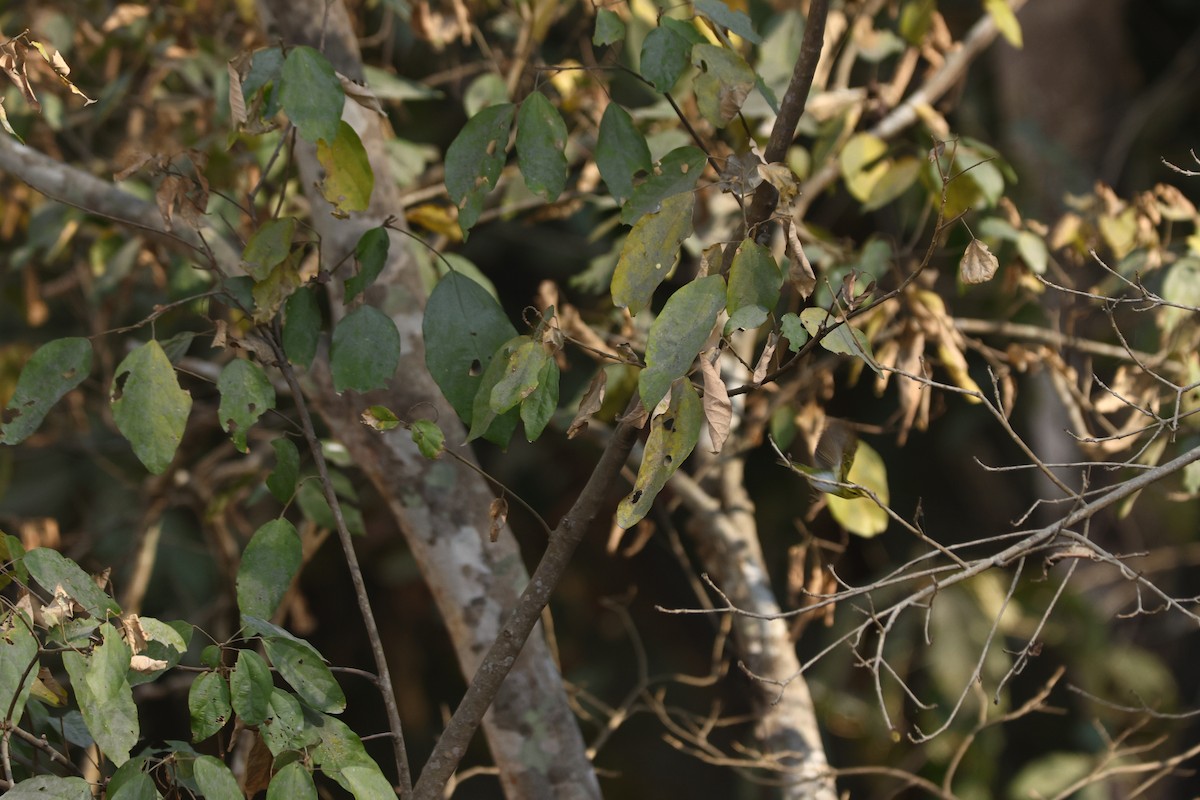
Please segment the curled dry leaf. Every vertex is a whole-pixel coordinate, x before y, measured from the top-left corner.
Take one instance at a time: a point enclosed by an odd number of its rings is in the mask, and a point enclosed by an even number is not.
[[[959,264],[960,279],[967,284],[979,284],[989,281],[995,274],[999,266],[997,258],[981,240],[972,238]]]
[[[807,299],[815,288],[817,281],[811,264],[807,258],[793,222],[790,218],[785,221],[786,237],[786,254],[789,260],[788,279],[802,299]]]
[[[777,190],[779,195],[778,210],[786,215],[790,215],[792,205],[799,195],[800,183],[794,172],[785,164],[781,162],[774,162],[769,164],[760,164],[757,169],[760,176]]]
[[[713,453],[719,453],[730,433],[732,418],[732,406],[726,386],[720,375],[719,369],[714,363],[714,359],[720,359],[720,350],[706,350],[700,354],[700,364],[704,387],[703,408]]]
[[[365,108],[374,112],[386,118],[386,114],[376,94],[365,85],[357,83],[340,72],[335,72],[346,96]]]
[[[751,378],[751,382],[756,385],[761,384],[765,378],[780,336],[773,331],[768,334],[766,343],[755,367]]]
[[[593,377],[580,402],[579,408],[567,431],[567,437],[572,438],[587,427],[590,417],[600,409],[605,395],[606,389],[607,373],[601,368]]]
[[[491,542],[497,542],[500,532],[506,523],[509,508],[506,499],[502,497],[496,497],[491,503],[489,509],[489,517],[490,521],[489,534],[489,538]]]
[[[146,648],[149,637],[141,624],[139,615],[135,613],[130,613],[122,616],[120,620],[126,643],[133,654],[142,653]]]
[[[241,77],[233,61],[228,61],[227,66],[229,81],[229,103],[233,127],[238,130],[248,119],[243,93]]]
[[[143,673],[150,673],[162,670],[167,669],[169,665],[167,661],[154,659],[144,655],[132,655],[130,662],[130,669],[136,672]]]
[[[74,616],[72,599],[61,584],[55,586],[53,599],[47,604],[40,607],[40,617],[47,628],[53,628],[70,619]]]

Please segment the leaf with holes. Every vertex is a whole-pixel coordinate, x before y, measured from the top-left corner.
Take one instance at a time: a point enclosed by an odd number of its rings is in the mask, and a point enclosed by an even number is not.
[[[492,411],[498,415],[506,412],[515,407],[532,394],[536,389],[545,364],[551,357],[540,341],[529,340],[524,342],[509,355],[503,376],[491,390],[489,404]]]
[[[316,742],[315,736],[306,728],[301,704],[295,696],[277,687],[272,689],[271,693],[267,718],[259,728],[259,732],[272,755],[277,756],[284,751],[300,749]]]
[[[716,127],[722,128],[735,118],[756,82],[756,74],[738,53],[728,49],[707,44],[694,46],[692,53],[693,63],[700,71],[694,82],[694,91],[701,114]]]
[[[492,393],[496,386],[507,377],[510,360],[519,348],[531,341],[529,336],[517,336],[504,343],[495,353],[480,379],[478,392],[473,401],[471,417],[471,427],[466,441],[471,441],[486,434],[490,440],[502,445],[506,445],[516,427],[518,411],[511,409],[504,414],[499,414],[492,408]]]
[[[691,453],[698,441],[704,418],[702,404],[692,384],[686,379],[680,379],[671,385],[670,402],[665,412],[653,418],[638,474],[632,493],[622,500],[617,509],[617,523],[620,527],[628,529],[644,518],[649,511],[655,498],[673,473]]]
[[[425,458],[432,459],[438,458],[445,449],[445,435],[438,425],[430,420],[417,420],[411,424],[411,436],[418,449]]]
[[[12,397],[0,418],[0,444],[19,444],[39,427],[52,406],[84,380],[90,371],[92,362],[92,347],[87,339],[74,337],[54,340],[40,347],[23,367]]]
[[[115,373],[110,397],[114,420],[119,430],[130,442],[137,456],[150,472],[160,475],[168,467],[182,438],[192,401],[189,393],[180,388],[170,362],[158,342],[151,340],[131,352],[120,364]]]
[[[333,207],[334,216],[345,219],[351,211],[362,211],[368,208],[374,185],[374,174],[364,146],[355,130],[344,121],[339,124],[336,135],[332,140],[321,139],[317,144],[317,157],[325,172],[325,178],[320,184],[320,190],[323,196]]]
[[[247,435],[249,428],[267,411],[275,407],[275,390],[262,368],[256,363],[243,359],[234,359],[222,371],[217,384],[221,398],[218,414],[221,427],[229,434],[236,449],[243,453],[248,452]]]
[[[684,146],[668,152],[653,169],[650,175],[634,189],[631,197],[622,209],[621,223],[632,226],[649,214],[658,212],[665,207],[666,199],[679,194],[692,192],[704,170],[707,158],[703,151],[691,146]]]
[[[331,346],[330,365],[335,391],[340,393],[348,389],[359,392],[384,387],[393,376],[398,365],[401,351],[400,335],[392,319],[373,307],[362,306],[344,317],[334,329]]]
[[[263,641],[267,655],[279,674],[296,692],[301,699],[312,708],[330,713],[339,713],[344,710],[346,703],[345,697],[335,678],[318,653],[312,646],[292,638],[268,636]]]
[[[91,616],[101,620],[111,615],[118,615],[122,612],[116,601],[97,586],[96,582],[73,561],[54,550],[47,548],[34,548],[23,556],[23,564],[33,578],[48,592],[53,593],[60,585],[70,598]]]
[[[267,522],[255,532],[243,553],[236,580],[236,589],[238,608],[242,614],[264,618],[272,618],[301,564],[302,559],[300,539],[291,523],[286,520],[278,519]]]
[[[519,168],[530,191],[540,194],[549,202],[553,202],[561,193],[566,184],[568,165],[564,150],[567,140],[567,130],[561,115],[551,102],[541,92],[533,92],[522,103],[517,118],[517,129],[515,143]]]
[[[611,288],[613,304],[627,308],[633,316],[648,306],[656,289],[675,265],[683,241],[692,234],[694,198],[689,192],[669,198],[663,202],[661,211],[643,217],[633,228],[626,238],[613,275]]]
[[[469,120],[450,145],[445,157],[445,183],[451,199],[459,209],[459,224],[465,239],[482,212],[484,198],[495,186],[506,160],[506,147],[516,108],[510,102],[483,108]]]
[[[744,12],[734,10],[721,0],[696,0],[694,5],[697,12],[716,24],[726,29],[730,32],[754,44],[762,44],[762,38],[754,30],[750,19]]]
[[[631,196],[633,192],[633,178],[640,172],[650,173],[653,168],[649,147],[644,137],[636,127],[629,113],[617,103],[611,101],[606,108],[600,123],[595,153],[595,160],[601,176],[612,195],[620,202]]]
[[[639,376],[639,390],[644,408],[652,412],[675,380],[686,374],[707,339],[726,300],[725,280],[719,275],[711,275],[695,280],[681,288],[672,295],[651,327],[648,337],[645,358],[647,366]]]
[[[345,98],[344,90],[331,64],[321,53],[311,47],[299,46],[290,50],[282,66],[281,77],[280,102],[284,110],[303,138],[314,144],[320,140],[331,141],[337,136]]]
[[[191,724],[192,741],[197,742],[205,740],[224,728],[232,716],[232,711],[229,686],[224,677],[216,672],[205,672],[194,680],[189,690],[188,701]]]

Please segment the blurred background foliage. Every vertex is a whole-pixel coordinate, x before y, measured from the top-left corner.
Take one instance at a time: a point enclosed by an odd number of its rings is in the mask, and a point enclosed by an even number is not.
[[[100,368],[24,446],[0,449],[0,527],[32,545],[55,546],[91,570],[112,566],[115,587],[123,587],[138,537],[159,536],[158,562],[143,604],[148,615],[191,620],[221,639],[235,622],[231,590],[237,555],[254,529],[277,512],[261,481],[272,463],[267,435],[291,425],[279,414],[251,433],[250,455],[238,454],[217,426],[209,301],[189,299],[209,288],[211,278],[159,243],[83,210],[48,202],[8,176],[0,177],[0,403],[7,401],[22,363],[39,343],[67,335],[92,336]],[[1033,0],[1021,14],[1024,49],[996,43],[940,108],[958,136],[960,168],[985,160],[954,188],[974,234],[987,242],[1005,266],[992,284],[968,292],[955,281],[956,265],[971,235],[956,226],[934,254],[935,290],[952,305],[954,318],[1045,325],[1104,342],[1115,341],[1107,316],[1096,304],[1046,289],[1033,274],[1073,285],[1103,285],[1106,277],[1086,255],[1094,247],[1117,271],[1193,305],[1198,291],[1181,276],[1194,226],[1197,183],[1168,170],[1162,157],[1187,167],[1200,130],[1200,7],[1186,0]],[[484,104],[549,84],[574,135],[567,155],[579,165],[594,145],[597,100],[610,90],[646,128],[654,157],[688,141],[665,103],[630,78],[591,71],[603,58],[592,42],[594,9],[578,2],[348,0],[370,71],[366,76],[391,118],[393,167],[406,192],[408,221],[435,247],[473,262],[517,321],[545,279],[553,280],[601,331],[621,325],[605,295],[620,244],[611,201],[589,190],[587,169],[559,202],[546,207],[513,180],[464,245],[442,188],[441,156],[468,116]],[[259,32],[250,0],[127,3],[11,2],[0,12],[5,37],[25,31],[61,50],[92,107],[45,82],[36,111],[10,86],[3,97],[11,125],[31,147],[107,178],[153,155],[184,175],[202,173],[214,191],[208,209],[244,240],[252,231],[220,192],[242,192],[269,169],[274,187],[259,202],[303,203],[294,178],[271,161],[280,131],[230,133],[227,61],[274,43]],[[1066,671],[1046,711],[977,733],[954,787],[962,798],[1049,796],[1094,765],[1114,737],[1137,723],[1136,742],[1168,737],[1159,752],[1169,755],[1200,739],[1200,723],[1141,718],[1064,688],[1066,682],[1118,705],[1172,712],[1200,706],[1196,632],[1166,615],[1118,619],[1131,600],[1127,583],[1086,563],[1043,631],[1041,652],[998,698],[1010,710],[1038,692],[1061,663]],[[584,713],[617,704],[638,681],[638,653],[661,682],[663,703],[699,714],[745,712],[740,672],[712,654],[718,619],[661,615],[654,608],[695,606],[694,568],[668,501],[651,517],[657,534],[637,548],[594,530],[553,603],[553,635],[562,666]],[[1021,463],[1023,455],[979,408],[934,394],[926,430],[899,423],[895,392],[877,393],[873,376],[826,355],[813,364],[803,389],[829,416],[852,420],[886,463],[892,504],[905,518],[921,512],[931,535],[947,544],[1005,531],[1046,488],[1027,472],[988,474],[977,466]],[[365,529],[361,547],[392,663],[411,755],[419,764],[464,686],[430,600],[380,501],[341,463]],[[747,478],[778,595],[794,599],[817,556],[849,584],[863,584],[908,558],[916,543],[895,530],[871,540],[846,535],[797,476],[780,469],[765,445],[750,455]],[[809,674],[833,765],[887,765],[939,781],[1011,662],[1001,647],[988,655],[984,685],[946,734],[920,747],[886,731],[869,676],[843,647],[823,658]],[[926,626],[911,616],[890,637],[891,661],[936,709],[918,709],[892,684],[883,700],[902,731],[936,728],[968,677],[1007,588],[1002,576],[987,574],[940,599]],[[807,201],[813,265],[834,280],[854,268],[881,279],[891,265],[921,258],[929,238],[929,198],[941,188],[922,166],[922,177],[877,211],[844,182]],[[134,336],[164,340],[196,405],[174,472],[148,478],[112,424],[105,394],[128,339],[110,332],[154,315]],[[748,798],[771,795],[750,777],[682,752],[644,707],[613,734],[595,759],[610,798],[678,796]],[[1147,552],[1146,568],[1183,596],[1200,579],[1195,488],[1175,482],[1148,490],[1127,513],[1096,518],[1090,534],[1115,553]],[[1049,373],[1052,354],[982,327],[969,372],[986,389],[985,362],[1021,371],[1014,424],[1049,461],[1072,461],[1068,418]],[[333,551],[306,569],[287,622],[339,666],[370,664],[348,582]],[[482,444],[484,465],[551,520],[563,512],[592,467],[574,442],[550,435],[532,446],[516,439],[505,453]],[[905,48],[903,20],[935,4],[955,40],[981,15],[976,0],[874,2],[873,24],[850,38],[864,52],[845,81],[871,95],[884,87]],[[789,2],[734,2],[764,35],[755,70],[778,93],[789,77],[803,22]],[[887,107],[858,101],[805,119],[788,163],[805,180],[861,120],[867,126]],[[1183,316],[1166,325],[1123,308],[1117,317],[1133,348],[1168,352],[1195,370],[1195,325]],[[161,738],[187,738],[185,691],[171,683],[144,687],[143,725]],[[1003,636],[1028,637],[1056,582],[1024,582],[1000,624]],[[799,652],[810,658],[858,618],[850,608],[804,625]],[[347,681],[352,727],[364,734],[385,727],[369,688]],[[715,241],[729,222],[728,195],[701,188],[697,227]],[[840,782],[855,797],[908,796],[889,778],[850,775]],[[915,133],[889,144],[886,158],[923,166],[931,141]],[[1064,369],[1093,370],[1105,381],[1119,380],[1118,362],[1063,352]],[[322,533],[320,498],[299,502],[310,546],[335,548]],[[653,21],[653,6],[634,0],[626,50],[634,54]],[[541,551],[540,530],[514,505],[512,523],[528,554]],[[539,66],[575,63],[579,71],[525,70],[517,85],[504,85],[515,55]],[[582,359],[563,375],[563,398],[581,395],[591,373]],[[491,778],[465,781],[457,797],[499,797]],[[122,188],[154,198],[154,181],[146,170],[127,175]],[[1154,789],[1156,798],[1191,796],[1198,784],[1183,779]],[[667,677],[714,672],[715,686],[689,686]],[[534,43],[521,39],[522,18],[539,19]],[[785,440],[793,423],[785,412],[771,429]],[[436,261],[414,245],[433,282]],[[850,20],[864,3],[834,4]],[[1094,786],[1077,797],[1118,796]]]

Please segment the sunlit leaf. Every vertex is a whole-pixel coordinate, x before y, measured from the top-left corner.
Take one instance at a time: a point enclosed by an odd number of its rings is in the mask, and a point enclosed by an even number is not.
[[[870,343],[865,334],[847,323],[839,323],[823,308],[811,307],[803,310],[798,317],[811,336],[816,337],[823,328],[829,330],[820,341],[821,346],[830,352],[844,355],[848,355],[861,359],[874,370],[878,372],[878,367],[874,360]]]
[[[504,375],[491,390],[489,405],[497,415],[507,412],[533,393],[536,388],[545,363],[551,357],[541,342],[530,340],[524,342],[509,355]]]
[[[320,190],[323,196],[334,208],[334,216],[345,217],[352,211],[362,211],[368,208],[374,185],[374,174],[365,149],[353,127],[343,121],[338,127],[336,135],[331,140],[321,139],[317,144],[317,157],[325,172],[325,178],[320,184]]]
[[[886,505],[889,501],[886,467],[881,456],[865,442],[859,441],[850,467],[845,479],[849,483],[855,484],[873,492],[878,499],[878,503],[868,496],[846,498],[835,493],[828,495],[829,510],[834,517],[848,532],[864,537],[871,537],[886,531],[889,523],[888,513],[878,504]]]
[[[648,306],[656,289],[675,265],[683,241],[691,235],[694,198],[690,192],[676,195],[665,200],[660,211],[645,216],[635,225],[625,240],[612,280],[612,298],[615,305],[628,308],[634,316]]]
[[[519,168],[530,191],[540,194],[548,201],[552,202],[560,195],[566,183],[568,166],[564,150],[567,140],[567,129],[559,112],[541,92],[532,92],[522,103],[517,118],[517,129],[515,143]]]
[[[884,162],[885,169],[872,184],[863,204],[863,211],[873,211],[886,205],[901,196],[918,180],[922,167],[921,162],[910,156],[904,156],[891,161]]]
[[[692,53],[693,64],[700,70],[694,82],[694,89],[699,109],[702,115],[716,127],[722,128],[735,118],[755,84],[756,74],[739,54],[729,49],[706,44],[694,46]]]
[[[227,364],[218,379],[217,387],[221,397],[218,416],[222,429],[229,433],[236,449],[244,453],[248,452],[247,435],[250,428],[264,413],[275,407],[275,390],[262,368],[254,362],[244,359],[236,359]]]
[[[754,44],[761,44],[762,39],[754,30],[750,19],[745,13],[733,9],[721,0],[695,0],[694,6],[697,12],[732,33]]]
[[[1049,255],[1045,239],[1032,231],[1021,231],[1018,235],[1016,242],[1018,252],[1028,268],[1036,274],[1040,275],[1045,273],[1048,267]]]
[[[471,424],[467,440],[470,441],[487,434],[489,439],[502,445],[506,445],[516,427],[519,412],[513,409],[501,415],[496,412],[492,406],[492,393],[496,386],[509,375],[509,362],[517,350],[531,341],[529,336],[517,336],[502,344],[490,360],[480,379],[478,391],[472,403]]]
[[[647,342],[645,358],[647,366],[639,376],[639,390],[643,406],[651,411],[664,396],[674,380],[686,374],[707,339],[726,300],[725,280],[719,275],[710,275],[692,281],[673,294],[651,327]]]
[[[282,66],[280,100],[284,110],[303,138],[310,142],[333,141],[338,133],[345,96],[341,83],[329,61],[314,48],[298,45],[290,50]]]
[[[286,302],[298,289],[303,284],[299,272],[300,251],[296,251],[293,255],[273,268],[264,280],[255,283],[252,290],[252,296],[254,301],[253,320],[259,324],[267,324],[275,317]]]
[[[619,503],[617,511],[617,525],[628,529],[645,517],[657,496],[670,477],[688,457],[698,441],[704,419],[702,404],[694,388],[687,379],[680,379],[670,386],[670,402],[665,412],[653,418],[633,491]]]
[[[677,148],[667,153],[644,180],[635,187],[629,200],[622,209],[621,222],[632,226],[649,214],[658,212],[664,207],[666,199],[679,194],[692,192],[703,172],[708,159],[702,151],[690,145]]]
[[[299,537],[291,523],[286,520],[276,519],[266,523],[257,530],[243,552],[236,580],[237,605],[242,614],[265,618],[273,616],[302,562],[301,544]]]
[[[799,316],[790,312],[783,315],[780,319],[781,332],[784,338],[788,339],[789,350],[798,353],[803,344],[811,337]]]
[[[18,444],[36,431],[52,406],[84,380],[90,372],[92,360],[92,346],[85,338],[64,338],[54,340],[40,347],[23,367],[12,397],[0,418],[0,444]]]
[[[332,338],[330,365],[335,390],[339,393],[349,389],[360,393],[385,386],[394,375],[399,362],[401,345],[399,333],[392,319],[372,306],[363,306],[346,315],[335,327]]]
[[[548,357],[542,367],[537,379],[537,388],[521,402],[520,415],[524,425],[526,438],[531,442],[536,440],[541,435],[557,407],[559,396],[559,381],[560,375],[558,365],[553,357]]]
[[[1002,36],[1014,47],[1019,48],[1023,47],[1023,40],[1021,28],[1015,13],[1007,0],[984,0],[984,9],[992,18]]]
[[[633,178],[640,172],[650,173],[653,168],[650,151],[645,139],[635,126],[628,112],[617,103],[610,101],[601,119],[595,153],[595,160],[602,177],[610,192],[619,202],[633,194]]]
[[[390,409],[381,405],[372,405],[362,412],[360,419],[365,424],[374,430],[382,432],[394,429],[400,425],[400,420]]]
[[[451,199],[459,209],[459,224],[465,238],[482,213],[484,198],[495,186],[506,160],[506,147],[516,108],[510,102],[483,108],[469,120],[450,145],[445,157],[445,183]]]
[[[423,456],[430,459],[437,459],[444,450],[445,435],[437,424],[430,420],[416,420],[411,427],[411,437]]]

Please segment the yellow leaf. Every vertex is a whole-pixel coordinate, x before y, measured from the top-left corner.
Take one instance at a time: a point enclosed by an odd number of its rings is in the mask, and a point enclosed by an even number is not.
[[[1008,4],[1007,0],[984,0],[984,8],[992,18],[1001,34],[1013,47],[1019,48],[1023,47],[1023,41],[1021,27],[1012,8]]]
[[[864,442],[860,441],[846,479],[848,483],[855,484],[869,490],[875,495],[875,499],[866,496],[847,498],[832,494],[828,495],[829,509],[834,518],[849,532],[865,538],[870,538],[886,531],[890,517],[880,504],[886,505],[889,501],[886,467],[880,455]]]

